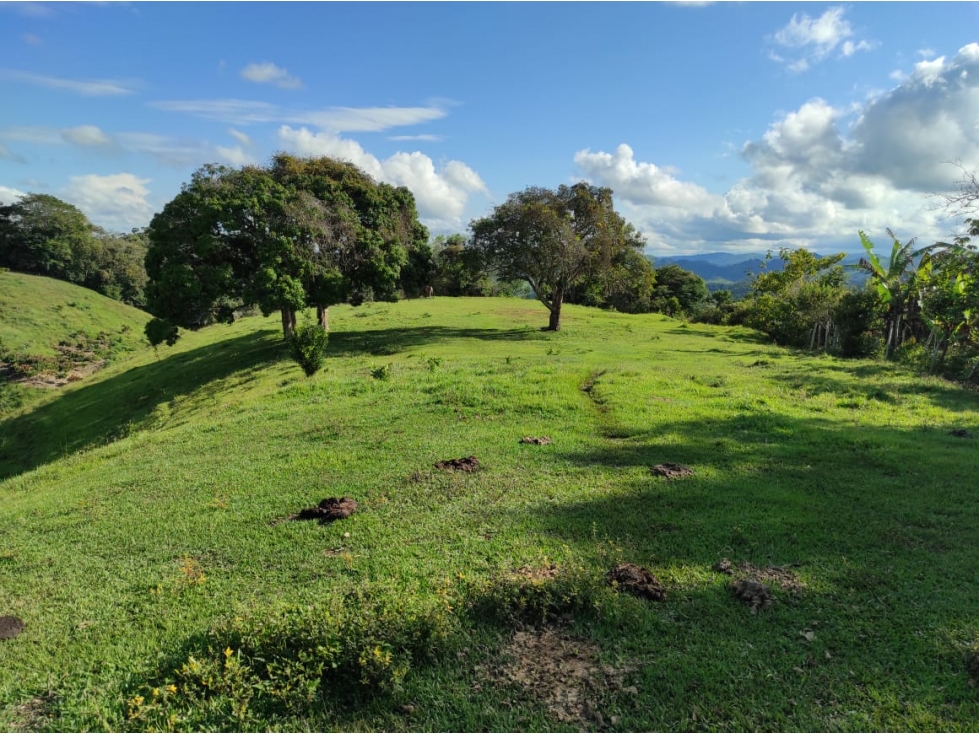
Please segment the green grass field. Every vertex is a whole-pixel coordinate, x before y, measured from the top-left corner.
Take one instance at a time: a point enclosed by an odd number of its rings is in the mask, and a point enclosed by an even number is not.
[[[657,315],[629,316],[567,306],[562,333],[543,333],[546,310],[529,300],[443,298],[332,309],[328,366],[309,380],[287,357],[275,319],[251,318],[185,335],[174,349],[142,350],[0,422],[0,613],[25,620],[24,633],[0,643],[0,729],[9,730],[977,730],[979,697],[970,682],[970,656],[979,641],[979,586],[977,582],[979,399],[973,391],[876,363],[807,356],[769,346],[750,330],[687,325]],[[649,568],[667,591],[665,601],[639,600],[604,583],[607,570],[624,561]],[[743,571],[767,572],[775,603],[754,613],[731,592],[732,577],[713,569],[724,558]],[[325,525],[286,519],[323,498],[343,495],[360,503],[351,518]],[[434,462],[475,455],[481,467],[474,473],[440,471]],[[667,461],[692,467],[693,476],[668,481],[649,469]],[[521,445],[520,437],[544,435],[551,445]]]

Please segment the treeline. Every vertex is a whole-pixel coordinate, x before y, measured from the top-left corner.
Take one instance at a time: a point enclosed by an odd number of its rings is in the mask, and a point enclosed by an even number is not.
[[[66,281],[92,289],[109,297],[142,308],[146,305],[144,289],[148,280],[144,263],[148,245],[146,233],[139,229],[127,234],[108,232],[92,224],[79,209],[50,195],[32,193],[11,204],[0,204],[0,267],[30,274],[41,275]]]

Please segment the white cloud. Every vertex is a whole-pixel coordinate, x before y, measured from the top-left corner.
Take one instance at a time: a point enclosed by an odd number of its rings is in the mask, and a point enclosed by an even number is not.
[[[231,147],[215,146],[215,151],[222,160],[230,165],[238,167],[250,164],[255,162],[252,156],[248,153],[240,146]]]
[[[637,161],[630,146],[620,145],[614,153],[580,151],[574,158],[585,178],[611,187],[623,212],[647,235],[651,246],[662,251],[725,249],[742,251],[806,245],[824,251],[855,248],[857,230],[882,233],[889,226],[905,239],[916,235],[924,242],[944,238],[954,223],[943,222],[928,193],[952,188],[957,171],[948,161],[960,161],[970,171],[979,161],[979,44],[969,44],[950,60],[936,59],[888,91],[871,97],[855,109],[840,110],[817,98],[774,120],[761,138],[746,143],[741,151],[752,172],[722,193],[712,193],[652,163]],[[851,114],[856,118],[849,127],[842,124]]]
[[[414,194],[421,218],[431,226],[459,226],[464,209],[471,193],[487,193],[485,184],[475,171],[460,161],[450,161],[438,170],[431,158],[419,152],[398,152],[383,161],[364,150],[360,144],[353,140],[342,138],[331,132],[314,133],[304,127],[297,129],[284,125],[278,131],[279,142],[287,149],[303,156],[328,156],[353,163],[376,179],[395,185],[408,187]]]
[[[16,189],[0,185],[0,203],[5,204],[9,204],[26,195],[25,193]]]
[[[122,231],[147,224],[153,215],[153,208],[146,199],[149,192],[145,185],[151,180],[139,178],[129,172],[102,176],[92,174],[72,177],[69,184],[64,190],[65,198],[85,212],[92,222],[111,230]]]
[[[336,107],[309,111],[287,109],[265,102],[234,99],[215,100],[175,100],[151,102],[149,106],[167,111],[179,112],[235,125],[245,125],[259,123],[282,123],[314,126],[337,133],[350,132],[378,132],[394,127],[414,125],[443,118],[448,114],[443,107],[432,105],[421,107],[384,107],[358,108]]]
[[[272,63],[251,63],[241,71],[241,78],[257,83],[271,83],[281,88],[296,89],[303,87],[301,80],[290,75],[287,70]]]
[[[62,137],[68,142],[83,147],[104,147],[111,146],[112,142],[108,136],[97,126],[89,125],[79,126],[79,127],[63,129],[61,132]]]
[[[136,91],[134,82],[119,80],[93,80],[87,81],[66,79],[7,69],[0,69],[0,79],[23,82],[37,86],[69,91],[84,96],[116,96],[132,94]]]
[[[825,59],[838,49],[840,58],[850,57],[858,51],[868,51],[874,49],[874,44],[864,39],[853,40],[854,34],[849,22],[843,18],[845,11],[842,6],[831,8],[815,19],[806,14],[794,14],[788,24],[779,30],[771,37],[772,41],[786,51],[792,52],[790,59],[774,52],[770,52],[770,58],[780,63],[785,63],[790,72],[800,73],[808,69],[813,63],[817,63]]]
[[[233,128],[229,128],[229,132],[232,136],[239,144],[239,145],[247,147],[252,145],[252,141],[248,135]]]

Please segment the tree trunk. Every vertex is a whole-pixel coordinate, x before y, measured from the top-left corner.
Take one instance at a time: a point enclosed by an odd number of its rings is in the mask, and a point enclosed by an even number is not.
[[[317,320],[320,327],[325,331],[329,331],[329,311],[327,306],[317,306]]]
[[[555,289],[550,306],[550,316],[547,331],[560,331],[560,322],[561,308],[563,301],[564,294],[563,289]]]
[[[296,314],[294,310],[286,308],[281,308],[281,318],[283,329],[283,337],[285,341],[291,338],[296,328]]]

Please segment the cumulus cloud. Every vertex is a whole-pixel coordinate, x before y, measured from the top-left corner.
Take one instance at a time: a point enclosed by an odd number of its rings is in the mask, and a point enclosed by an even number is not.
[[[283,147],[298,154],[308,156],[329,156],[353,163],[378,180],[409,188],[414,194],[421,218],[430,226],[459,226],[464,209],[470,195],[474,193],[488,193],[485,184],[476,172],[462,162],[453,160],[438,169],[431,158],[419,152],[398,152],[383,161],[367,151],[356,141],[343,138],[331,132],[314,133],[304,127],[296,129],[284,124],[278,131],[278,138]]]
[[[22,82],[38,86],[67,91],[84,96],[116,96],[132,94],[136,91],[134,82],[118,80],[76,80],[60,78],[7,69],[0,69],[0,79]]]
[[[776,32],[771,39],[783,52],[770,54],[773,60],[786,64],[789,70],[797,73],[807,70],[812,64],[822,61],[838,50],[840,57],[850,57],[858,51],[869,51],[875,46],[865,39],[853,39],[854,34],[849,22],[843,18],[845,10],[842,6],[829,9],[816,19],[806,14],[794,14],[788,24]],[[781,53],[789,53],[789,58],[783,57]]]
[[[103,176],[93,174],[71,177],[69,185],[64,189],[64,197],[85,212],[92,222],[111,230],[123,231],[136,227],[146,225],[153,215],[153,208],[146,199],[149,191],[145,186],[151,179],[141,179],[130,173],[120,173]]]
[[[0,204],[9,204],[26,195],[25,192],[12,188],[0,185]]]
[[[246,66],[241,72],[242,78],[255,83],[268,83],[285,89],[297,89],[303,86],[301,80],[290,75],[287,70],[267,61],[266,63],[253,63]]]
[[[632,148],[621,144],[614,153],[581,151],[574,158],[584,178],[612,188],[625,213],[639,226],[655,249],[696,251],[708,248],[752,251],[780,246],[853,249],[856,231],[880,232],[890,226],[906,238],[917,235],[925,241],[946,237],[949,224],[941,221],[927,194],[950,188],[958,172],[947,161],[961,161],[969,170],[979,162],[979,46],[971,43],[952,58],[921,62],[899,85],[870,99],[855,110],[837,109],[818,97],[775,119],[759,139],[747,142],[740,151],[752,172],[723,193],[712,193],[652,163],[636,160]]]

